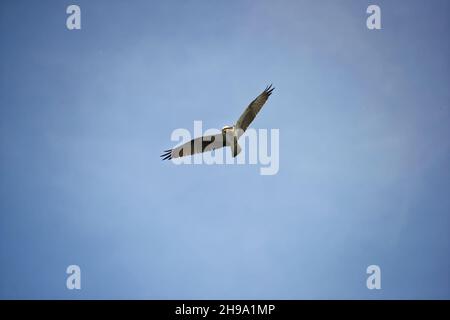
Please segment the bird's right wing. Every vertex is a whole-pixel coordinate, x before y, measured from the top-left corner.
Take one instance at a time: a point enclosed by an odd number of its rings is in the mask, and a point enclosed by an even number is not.
[[[165,150],[161,156],[163,160],[169,160],[173,158],[183,157],[186,156],[209,151],[220,148],[224,147],[226,142],[221,132],[220,134],[204,136],[192,140],[177,147],[173,149]]]
[[[236,128],[240,129],[243,131],[245,131],[261,109],[274,89],[271,84],[255,99],[252,101],[243,113],[238,120],[236,124]]]

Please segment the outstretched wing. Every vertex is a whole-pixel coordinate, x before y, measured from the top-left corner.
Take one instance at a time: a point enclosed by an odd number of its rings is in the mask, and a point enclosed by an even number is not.
[[[227,144],[221,132],[220,134],[204,136],[192,140],[188,142],[173,149],[165,150],[161,156],[163,160],[169,160],[173,158],[176,158],[195,154],[205,152],[224,147]]]
[[[271,84],[255,99],[251,102],[242,115],[241,115],[236,124],[236,128],[240,129],[243,131],[245,131],[261,109],[274,89]]]

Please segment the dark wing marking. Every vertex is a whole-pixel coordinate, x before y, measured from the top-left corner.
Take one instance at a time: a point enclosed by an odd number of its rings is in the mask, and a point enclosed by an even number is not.
[[[275,88],[272,88],[272,85],[270,85],[255,99],[251,102],[242,115],[241,115],[236,124],[236,127],[245,131],[261,109]]]

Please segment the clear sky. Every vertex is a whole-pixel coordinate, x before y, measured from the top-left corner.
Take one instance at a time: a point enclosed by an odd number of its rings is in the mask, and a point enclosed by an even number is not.
[[[279,299],[333,299],[450,298],[450,41],[450,1],[315,1],[119,1],[0,1],[0,298],[39,298],[216,299],[220,298]],[[235,122],[248,103],[272,82],[276,89],[251,127],[280,130],[280,170],[276,176],[261,176],[258,165],[177,166],[159,159],[161,152],[175,144],[169,138],[175,128],[193,129],[193,120],[202,120],[204,128],[218,128]],[[66,7],[72,3],[81,6],[81,30],[66,29]],[[72,264],[81,266],[81,290],[66,289],[66,267]],[[373,264],[381,266],[381,290],[366,289],[366,267]],[[368,4],[380,5],[382,30],[367,30]]]

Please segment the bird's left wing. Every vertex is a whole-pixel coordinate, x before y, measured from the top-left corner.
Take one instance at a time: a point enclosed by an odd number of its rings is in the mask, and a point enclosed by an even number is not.
[[[183,157],[186,156],[209,151],[220,148],[225,146],[225,142],[222,133],[218,133],[220,134],[204,136],[192,140],[177,147],[173,149],[165,150],[161,156],[163,160],[170,160],[173,158]]]
[[[242,115],[241,115],[236,124],[236,128],[245,131],[261,109],[274,89],[271,84],[255,99],[251,102]]]

